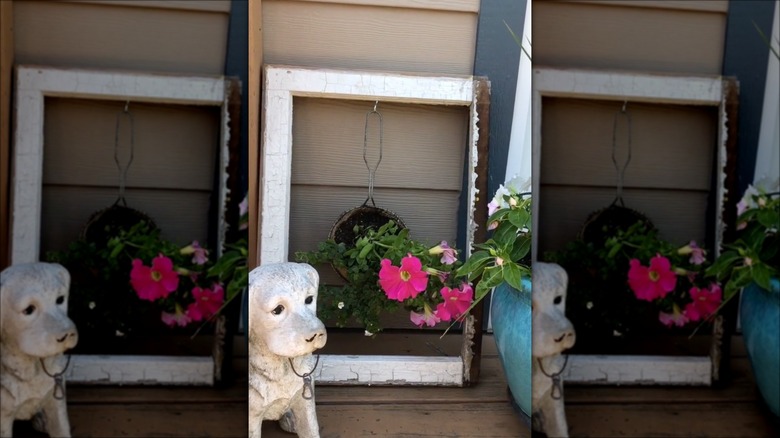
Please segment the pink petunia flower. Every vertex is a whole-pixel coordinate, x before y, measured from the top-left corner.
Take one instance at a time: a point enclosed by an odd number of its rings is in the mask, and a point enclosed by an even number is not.
[[[494,214],[500,207],[499,203],[494,199],[489,202],[488,207],[488,216],[490,216]]]
[[[204,248],[199,245],[198,241],[193,241],[192,245],[194,249],[193,257],[192,262],[198,265],[204,265],[208,260],[208,251]]]
[[[179,280],[177,273],[173,269],[173,263],[171,259],[160,254],[152,260],[152,267],[144,266],[140,259],[135,259],[132,261],[133,267],[130,273],[130,283],[140,299],[151,301],[166,297],[178,288]]]
[[[389,259],[383,259],[381,262],[381,268],[379,274],[379,283],[388,298],[402,302],[408,298],[413,298],[423,291],[427,288],[428,274],[422,270],[422,265],[420,260],[410,254],[402,259],[399,267],[393,266]]]
[[[435,312],[438,317],[443,321],[457,320],[467,311],[473,300],[473,290],[471,286],[465,283],[462,285],[463,291],[457,288],[451,289],[445,286],[439,291],[444,299],[444,302],[438,304]]]
[[[410,313],[410,318],[411,322],[421,328],[423,324],[433,327],[441,320],[437,314],[431,311],[430,307],[426,303],[424,306],[423,313],[420,313],[412,311]]]
[[[162,322],[171,327],[177,326],[184,327],[192,321],[190,317],[183,311],[180,305],[176,304],[174,313],[162,312],[161,317]]]
[[[453,248],[449,247],[447,241],[442,241],[440,244],[434,247],[429,250],[429,254],[434,255],[442,254],[441,261],[443,264],[450,265],[457,261],[457,251]]]
[[[695,265],[701,265],[705,260],[706,252],[703,248],[698,247],[695,241],[691,241],[690,246],[692,250],[690,258],[689,257],[689,262]]]
[[[245,198],[240,202],[239,207],[239,215],[240,219],[239,224],[239,230],[244,230],[248,228],[248,221],[245,217],[248,211],[248,198],[246,195]]]
[[[194,321],[199,321],[207,319],[216,314],[224,302],[224,290],[220,284],[214,284],[211,289],[203,289],[199,287],[193,287],[192,294],[195,301],[188,306],[186,314]]]
[[[710,289],[693,287],[689,291],[692,302],[686,305],[684,313],[691,321],[696,321],[706,319],[716,312],[722,301],[722,290],[718,284],[714,283],[710,285]]]
[[[672,313],[659,312],[659,321],[666,326],[670,328],[673,324],[679,327],[681,327],[688,323],[689,321],[688,317],[684,314],[676,304],[674,304]]]
[[[657,298],[662,298],[676,287],[677,278],[675,274],[671,269],[670,261],[666,258],[657,254],[655,257],[651,258],[649,267],[643,266],[637,258],[630,261],[630,267],[628,275],[628,282],[637,299],[648,301],[652,301]]]

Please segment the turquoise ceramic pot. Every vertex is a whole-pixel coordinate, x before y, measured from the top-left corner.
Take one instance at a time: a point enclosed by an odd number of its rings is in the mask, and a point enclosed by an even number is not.
[[[758,387],[769,408],[776,416],[780,417],[780,281],[775,277],[771,282],[771,290],[766,290],[753,283],[743,290],[740,314],[743,336]]]
[[[502,366],[515,402],[527,419],[531,416],[532,380],[531,361],[532,331],[531,282],[529,278],[522,281],[523,291],[519,291],[505,284],[498,286],[494,291],[491,304],[492,326]]]

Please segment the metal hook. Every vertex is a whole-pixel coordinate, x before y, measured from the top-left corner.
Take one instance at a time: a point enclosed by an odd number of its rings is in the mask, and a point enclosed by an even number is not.
[[[625,113],[626,112],[627,100],[624,100],[624,102],[622,106],[621,112]]]
[[[129,110],[129,100],[127,100],[124,107],[123,112],[127,113]]]
[[[379,101],[377,100],[374,105],[373,108],[372,112],[377,112],[377,109]]]

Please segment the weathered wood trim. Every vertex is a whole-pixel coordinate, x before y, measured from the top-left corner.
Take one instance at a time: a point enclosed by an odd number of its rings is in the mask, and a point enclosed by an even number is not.
[[[262,7],[262,0],[249,0],[249,33],[248,100],[248,164],[249,168],[248,183],[248,207],[250,212],[258,212],[261,204],[262,195],[259,190],[260,170],[261,166],[260,157],[260,122],[262,115],[261,101],[260,97],[262,92],[261,82],[263,59]],[[249,250],[248,265],[250,269],[258,265],[260,248],[259,243],[259,214],[249,214]]]
[[[565,384],[621,385],[625,384],[638,385],[700,385],[709,386],[711,382],[711,363],[709,357],[683,356],[634,356],[570,355],[566,369],[562,374]]]
[[[400,8],[423,9],[442,11],[449,11],[475,13],[479,13],[480,4],[480,0],[300,0],[298,1],[310,2],[340,4],[362,6],[374,6]]]
[[[101,355],[72,355],[70,365],[65,374],[65,379],[68,384],[115,385],[214,385],[214,360],[207,356],[145,356]]]
[[[300,96],[324,98],[411,103],[434,105],[457,105],[470,107],[469,178],[476,179],[475,169],[479,160],[477,153],[479,138],[477,102],[473,77],[436,77],[372,72],[314,69],[267,65],[264,69],[261,172],[260,203],[261,207],[259,229],[260,263],[275,263],[288,261],[292,152],[293,97]],[[399,379],[398,374],[411,369],[420,374],[424,368],[409,368],[418,361],[429,365],[428,357],[406,356],[399,361],[397,356],[384,357],[350,356],[346,363],[352,367],[363,367],[365,360],[369,370],[386,370],[391,374],[382,374],[376,380],[390,384]],[[448,358],[444,374],[452,374],[453,366],[457,366],[457,380],[450,382],[436,372],[426,372],[407,380],[410,385],[434,385],[445,384],[462,385],[464,381],[465,360],[472,361],[473,357]],[[355,378],[353,370],[335,375],[330,381],[347,384],[377,384],[370,371],[368,382],[363,378]],[[475,193],[469,188],[470,205],[466,214],[467,228],[473,230]],[[469,240],[465,247],[470,248],[474,233],[469,233]],[[464,349],[470,348],[469,339],[463,338]],[[481,336],[481,329],[475,336]]]
[[[137,0],[64,0],[71,3],[76,3],[93,4],[103,6],[136,7],[134,8],[151,8],[192,11],[197,12],[207,12],[230,13],[231,5],[231,0],[145,0],[141,1]]]
[[[14,18],[12,1],[1,1],[0,6],[0,147],[0,172],[3,176],[0,180],[0,241],[4,243],[0,252],[0,270],[9,265],[10,261],[10,245],[4,244],[9,241],[9,220],[10,194],[9,190],[10,160],[10,146],[11,132],[10,128],[11,112],[11,95],[12,75],[14,59],[14,45],[13,24]]]
[[[562,0],[567,2],[596,5],[627,7],[636,7],[687,11],[710,12],[727,14],[729,0],[698,0],[694,1],[688,0]]]
[[[19,66],[16,70],[16,110],[13,165],[14,177],[12,188],[13,194],[11,244],[11,263],[33,262],[39,259],[42,188],[44,97],[51,96],[82,99],[106,99],[137,102],[151,102],[175,104],[225,106],[225,82],[223,77],[181,77],[166,75],[62,69],[33,66]],[[226,131],[219,149],[221,153],[225,152]],[[224,191],[224,179],[220,178],[220,192]],[[226,123],[227,112],[223,112],[223,127]],[[218,208],[224,210],[224,204]]]
[[[425,385],[448,386],[463,386],[462,364],[460,357],[373,355],[322,355],[317,369],[314,375],[316,385],[374,385],[397,386]]]

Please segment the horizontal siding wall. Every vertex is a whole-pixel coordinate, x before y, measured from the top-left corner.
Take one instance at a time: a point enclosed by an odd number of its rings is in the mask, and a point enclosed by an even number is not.
[[[548,67],[687,75],[718,75],[722,65],[727,2],[703,2],[607,1],[561,2],[535,1],[533,5],[534,47],[534,65]],[[632,118],[632,159],[625,173],[623,198],[626,206],[645,214],[659,229],[662,238],[681,244],[693,239],[711,244],[707,231],[708,213],[717,143],[718,109],[689,106],[628,103],[626,107]],[[542,104],[542,140],[540,181],[539,254],[560,248],[575,238],[589,214],[610,205],[616,197],[617,172],[611,159],[613,119],[624,103],[593,100],[544,98]],[[617,163],[625,162],[627,147],[626,120],[620,117],[617,138]]]
[[[15,63],[100,70],[120,70],[182,75],[221,75],[224,70],[231,1],[123,1],[79,0],[61,2],[39,1],[14,2]],[[166,238],[184,245],[195,239],[205,243],[209,237],[209,209],[212,203],[216,159],[220,140],[220,110],[212,108],[130,102],[129,107],[135,119],[135,157],[128,174],[126,199],[130,207],[143,211],[155,220]],[[41,230],[41,252],[62,249],[76,239],[91,214],[114,203],[118,195],[118,172],[113,155],[116,116],[126,102],[46,98],[44,127],[44,171]],[[129,132],[123,128],[120,134],[122,153],[128,152]]]
[[[263,63],[292,65],[305,67],[397,72],[428,75],[472,75],[473,68],[479,0],[434,1],[289,1],[263,0]],[[376,175],[375,201],[377,206],[394,212],[405,222],[414,238],[433,244],[444,240],[455,243],[469,125],[469,110],[464,107],[413,105],[379,102],[384,124],[383,157]],[[365,117],[374,102],[295,98],[293,113],[292,183],[290,225],[290,259],[296,251],[316,249],[318,242],[326,239],[333,224],[342,213],[363,203],[368,195],[368,172],[362,157]],[[385,327],[411,328],[406,312],[384,322]],[[369,163],[375,163],[379,137],[374,130],[369,132]],[[323,282],[336,283],[340,281],[329,268],[320,269]]]

